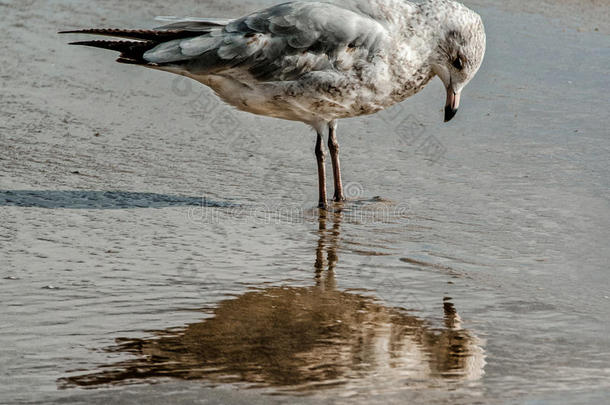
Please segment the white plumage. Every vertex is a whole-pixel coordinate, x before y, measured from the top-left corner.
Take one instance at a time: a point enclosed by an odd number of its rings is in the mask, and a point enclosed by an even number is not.
[[[416,4],[401,0],[350,0],[339,2],[313,2],[299,1],[281,4],[235,19],[186,18],[162,17],[169,24],[152,31],[112,30],[86,30],[78,32],[126,37],[137,41],[89,41],[76,43],[122,51],[120,62],[134,63],[190,77],[210,87],[226,102],[243,111],[307,123],[318,132],[317,153],[320,184],[320,206],[326,206],[324,154],[321,138],[327,126],[335,179],[335,201],[343,200],[335,129],[337,119],[374,113],[401,101],[421,90],[437,74],[447,87],[446,122],[455,115],[461,91],[481,66],[485,48],[485,35],[480,16],[458,3],[448,0],[429,0]]]

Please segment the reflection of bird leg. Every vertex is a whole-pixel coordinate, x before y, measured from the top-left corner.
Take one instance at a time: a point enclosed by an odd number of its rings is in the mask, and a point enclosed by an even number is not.
[[[326,222],[328,214],[327,210],[319,210],[319,221],[318,236],[319,234],[318,242],[316,250],[316,258],[314,266],[315,268],[315,275],[316,285],[320,286],[321,282],[320,281],[322,272],[324,271],[324,254],[325,240]]]
[[[325,283],[327,289],[335,289],[336,285],[334,276],[334,272],[338,259],[338,248],[340,237],[340,226],[342,218],[342,212],[333,212],[333,225],[332,230],[326,231],[327,243],[327,250],[328,270]]]
[[[327,247],[328,253],[327,251],[328,264],[330,272],[334,272],[334,270],[338,261],[338,256],[337,252],[338,248],[338,244],[340,236],[341,212],[337,213],[333,213],[333,225],[332,230],[329,231],[331,235],[328,235],[329,243]]]
[[[461,319],[454,306],[449,300],[451,298],[445,297],[443,302],[444,312],[444,318],[445,326],[449,329],[461,329]]]
[[[341,212],[335,213],[330,213],[325,210],[321,210],[319,214],[319,224],[318,233],[319,237],[316,250],[315,271],[316,285],[325,289],[335,289],[334,270],[338,261],[338,256],[337,252],[340,233],[340,227],[342,216]],[[332,215],[333,223],[332,230],[325,229],[329,215]],[[328,267],[325,277],[322,280],[322,273],[324,272],[326,263]],[[325,251],[326,253],[326,262],[325,259]]]

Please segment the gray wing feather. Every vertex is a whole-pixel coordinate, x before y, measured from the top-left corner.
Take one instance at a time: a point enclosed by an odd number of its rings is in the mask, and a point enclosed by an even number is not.
[[[159,30],[182,29],[192,31],[207,31],[212,27],[224,27],[232,21],[231,19],[209,18],[203,18],[185,17],[185,18],[170,16],[160,16],[155,18],[155,20],[170,23],[165,25],[155,28]]]
[[[232,68],[241,68],[246,69],[259,80],[288,80],[311,71],[331,68],[338,53],[350,47],[359,49],[362,58],[372,58],[387,36],[385,28],[378,22],[371,18],[335,5],[323,3],[293,2],[278,5],[229,22],[223,27],[208,25],[205,34],[194,38],[174,40],[160,45],[145,53],[144,58],[152,63],[178,65],[191,74],[208,74]]]

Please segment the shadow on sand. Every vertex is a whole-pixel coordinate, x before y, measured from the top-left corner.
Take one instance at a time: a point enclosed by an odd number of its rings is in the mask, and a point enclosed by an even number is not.
[[[196,197],[164,194],[112,191],[66,190],[0,190],[0,206],[8,206],[31,207],[53,209],[63,208],[68,209],[99,209],[103,210],[141,208],[162,208],[184,206],[217,207],[231,207],[236,205],[225,201],[215,201],[209,200],[204,197]]]

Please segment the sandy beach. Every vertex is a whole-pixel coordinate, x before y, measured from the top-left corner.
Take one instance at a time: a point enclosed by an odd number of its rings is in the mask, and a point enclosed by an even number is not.
[[[377,115],[341,121],[339,134],[348,203],[340,211],[318,214],[314,132],[302,124],[249,115],[222,104],[209,90],[180,76],[114,63],[113,53],[65,45],[80,36],[58,36],[58,30],[89,27],[155,28],[155,15],[236,17],[277,2],[268,1],[144,1],[0,0],[0,52],[4,55],[0,75],[0,300],[1,306],[0,403],[200,403],[204,404],[447,403],[602,403],[610,394],[610,289],[610,141],[607,124],[610,27],[607,1],[495,2],[475,0],[465,3],[482,15],[487,31],[487,52],[481,71],[465,90],[459,115],[448,125],[441,122],[445,90],[437,78],[418,95]]]

